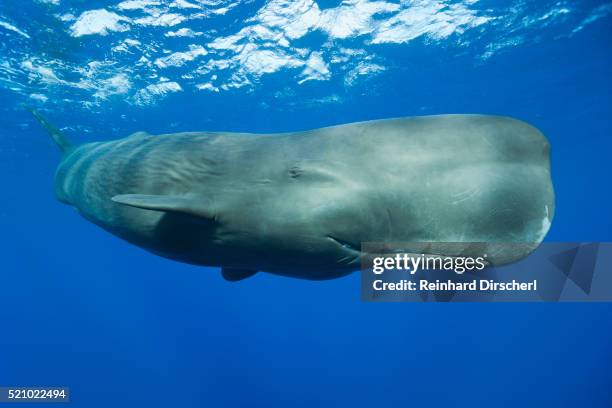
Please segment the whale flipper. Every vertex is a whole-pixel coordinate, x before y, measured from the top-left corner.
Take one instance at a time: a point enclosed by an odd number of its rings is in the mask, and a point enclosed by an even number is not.
[[[112,196],[112,201],[124,205],[142,209],[169,212],[186,214],[192,216],[214,220],[214,214],[206,205],[206,200],[199,197],[190,196],[160,195],[126,194],[121,195]]]
[[[256,274],[258,272],[255,270],[242,269],[232,268],[222,268],[222,275],[225,280],[233,282],[242,280],[250,277]]]

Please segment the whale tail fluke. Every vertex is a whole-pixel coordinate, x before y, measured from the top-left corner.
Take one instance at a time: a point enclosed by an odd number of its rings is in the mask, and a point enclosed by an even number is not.
[[[37,120],[46,130],[61,150],[64,153],[72,148],[72,144],[62,132],[57,128],[51,124],[35,109],[28,106],[24,106]]]

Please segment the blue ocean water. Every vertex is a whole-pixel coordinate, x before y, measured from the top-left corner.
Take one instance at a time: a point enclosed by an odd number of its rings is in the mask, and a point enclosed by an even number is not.
[[[449,113],[489,113],[518,117],[538,127],[550,139],[557,208],[548,241],[610,241],[612,237],[612,195],[610,188],[612,137],[612,3],[601,1],[482,1],[252,0],[12,1],[0,2],[0,174],[3,194],[0,209],[0,385],[68,385],[72,392],[72,405],[80,407],[135,406],[289,406],[293,407],[336,406],[612,406],[612,339],[611,304],[362,304],[357,274],[333,281],[313,282],[262,274],[238,283],[225,282],[217,269],[190,266],[159,258],[107,234],[53,198],[53,176],[60,152],[21,104],[35,106],[75,141],[112,140],[142,129],[151,133],[203,130],[277,132],[389,117]]]

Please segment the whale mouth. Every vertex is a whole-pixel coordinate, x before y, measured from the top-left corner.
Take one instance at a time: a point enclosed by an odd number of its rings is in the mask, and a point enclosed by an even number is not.
[[[345,267],[349,267],[353,268],[357,267],[363,255],[361,248],[353,243],[340,239],[330,235],[327,235],[328,240],[329,239],[341,248],[341,257],[336,260],[336,263]]]
[[[359,246],[352,243],[335,237],[331,235],[327,235],[327,238],[331,239],[333,241],[344,248],[352,251],[361,252],[360,244]]]

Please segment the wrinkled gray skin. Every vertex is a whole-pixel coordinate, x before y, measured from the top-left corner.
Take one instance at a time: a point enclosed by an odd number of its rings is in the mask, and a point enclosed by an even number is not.
[[[489,262],[496,264],[511,262],[524,257],[543,240],[554,214],[554,196],[550,172],[548,142],[540,132],[526,123],[505,117],[473,115],[444,115],[372,121],[283,134],[248,134],[213,132],[180,133],[154,136],[141,132],[120,140],[64,147],[65,153],[56,175],[56,194],[59,200],[75,207],[83,216],[115,235],[159,255],[192,264],[222,267],[226,279],[239,280],[259,271],[307,279],[337,278],[359,268],[361,242],[433,242],[426,247],[404,248],[412,252],[446,255],[444,242],[529,243],[524,249],[490,249]]]

